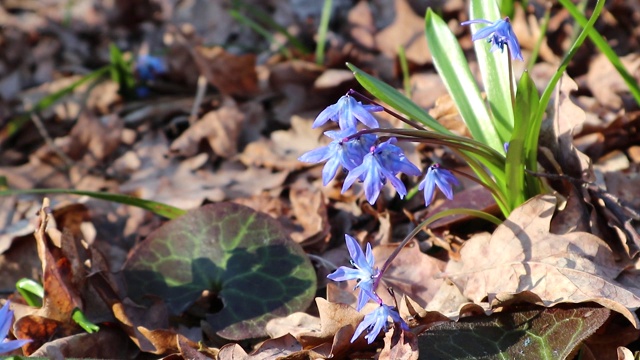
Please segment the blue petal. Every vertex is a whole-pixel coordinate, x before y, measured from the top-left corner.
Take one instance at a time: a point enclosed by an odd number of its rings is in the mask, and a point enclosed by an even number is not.
[[[4,340],[7,337],[12,320],[13,316],[13,312],[9,311],[10,301],[7,301],[4,306],[0,310],[0,342]]]
[[[419,190],[424,190],[424,194],[425,206],[429,206],[433,197],[435,188],[434,174],[432,171],[428,171],[424,179],[419,185]]]
[[[368,264],[365,255],[362,250],[357,240],[349,235],[345,234],[345,241],[350,255],[352,259],[358,268],[363,269],[368,269]]]
[[[324,186],[328,185],[330,181],[334,178],[340,165],[340,159],[337,157],[333,157],[335,158],[332,158],[328,161],[327,162],[323,168],[322,175],[323,186]]]
[[[362,274],[361,270],[343,266],[341,266],[332,273],[326,276],[329,279],[335,281],[340,281],[355,280],[360,278]]]
[[[479,30],[474,34],[472,36],[472,41],[474,41],[487,38],[493,34],[495,30],[493,26],[488,26]]]
[[[300,156],[297,160],[308,163],[316,163],[324,161],[331,157],[331,154],[329,146],[325,146],[320,148],[309,151]]]
[[[312,128],[315,128],[321,126],[327,122],[331,120],[334,120],[339,110],[338,104],[333,104],[324,109],[321,113],[317,116],[312,125]]]

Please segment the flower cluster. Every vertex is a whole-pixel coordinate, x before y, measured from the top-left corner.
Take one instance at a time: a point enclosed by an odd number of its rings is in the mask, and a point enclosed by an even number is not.
[[[359,312],[370,299],[380,304],[378,308],[365,316],[363,320],[356,329],[351,341],[354,342],[366,329],[368,333],[365,337],[370,345],[382,330],[387,331],[389,323],[388,319],[391,318],[394,323],[399,324],[402,329],[409,330],[408,326],[400,316],[396,309],[383,303],[380,297],[376,294],[375,289],[378,277],[381,276],[380,271],[374,267],[375,261],[372,252],[371,245],[368,243],[365,254],[356,240],[349,235],[345,235],[346,244],[351,258],[351,263],[355,268],[341,266],[334,272],[326,277],[332,280],[336,281],[357,280],[356,288],[360,288],[356,308]]]
[[[8,300],[0,310],[0,354],[4,354],[10,352],[19,348],[25,344],[32,340],[7,340],[8,333],[13,320],[13,311],[9,310],[10,304]]]
[[[330,121],[338,123],[340,130],[328,131],[324,134],[333,140],[327,146],[312,150],[302,155],[298,160],[309,163],[318,163],[326,161],[322,174],[323,185],[327,185],[335,176],[340,166],[348,173],[343,183],[342,192],[346,191],[357,181],[363,182],[365,197],[371,204],[375,203],[384,185],[389,181],[402,199],[408,193],[404,183],[396,176],[401,173],[412,176],[418,176],[422,173],[419,168],[409,161],[400,147],[396,145],[398,140],[394,137],[381,142],[376,134],[359,134],[357,127],[359,122],[371,128],[378,128],[378,123],[371,113],[384,110],[380,105],[364,105],[348,94],[339,99],[337,103],[328,107],[319,114],[313,123],[313,127],[321,126]],[[434,175],[425,177],[421,185],[430,200],[425,202],[428,206],[436,185],[443,190],[442,182],[458,184],[452,174],[449,178],[433,179],[446,171],[442,170]]]

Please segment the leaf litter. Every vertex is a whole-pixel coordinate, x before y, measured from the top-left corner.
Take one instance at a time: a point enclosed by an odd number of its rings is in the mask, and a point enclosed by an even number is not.
[[[320,146],[321,130],[309,128],[317,112],[356,85],[342,64],[347,60],[401,88],[397,45],[406,47],[414,99],[449,129],[460,134],[468,133],[433,68],[423,34],[425,5],[416,1],[338,2],[330,28],[325,65],[319,67],[303,49],[280,41],[292,56],[287,57],[271,39],[234,20],[225,1],[201,0],[191,2],[149,1],[137,8],[125,2],[51,2],[45,7],[26,2],[8,2],[0,7],[3,26],[0,37],[0,109],[1,189],[59,188],[114,192],[159,201],[187,210],[229,201],[271,216],[282,237],[313,263],[318,286],[315,303],[269,318],[243,337],[220,332],[220,309],[230,309],[218,297],[220,289],[204,287],[194,292],[192,303],[182,314],[170,315],[171,301],[156,294],[134,300],[122,271],[124,262],[153,241],[155,232],[169,221],[143,210],[83,197],[56,195],[45,203],[40,195],[5,196],[0,201],[0,289],[16,314],[11,336],[35,340],[16,353],[55,358],[131,358],[135,357],[285,359],[347,358],[414,359],[425,356],[449,358],[462,347],[470,351],[497,343],[491,336],[506,334],[499,348],[514,357],[547,341],[553,358],[573,358],[578,348],[583,359],[630,359],[640,336],[636,310],[640,307],[638,215],[638,108],[623,82],[603,56],[589,48],[579,53],[549,106],[540,156],[542,167],[564,176],[543,178],[555,196],[536,197],[512,213],[502,226],[488,228],[466,218],[444,219],[422,233],[399,253],[382,285],[394,288],[400,314],[411,326],[412,332],[393,330],[370,345],[364,340],[349,342],[364,313],[355,311],[355,283],[327,284],[325,276],[348,260],[342,241],[345,232],[372,246],[379,266],[409,230],[434,211],[452,206],[491,209],[491,200],[483,190],[463,183],[452,203],[436,200],[433,208],[425,210],[416,199],[398,202],[393,191],[384,191],[375,207],[363,202],[360,188],[340,195],[342,176],[322,188],[320,168],[296,161],[300,154]],[[29,114],[40,102],[109,62],[109,43],[116,43],[131,63],[142,53],[166,57],[169,71],[148,84],[152,95],[134,100],[118,92],[118,83],[106,78],[79,86],[49,106]],[[279,39],[287,37],[258,14],[266,14],[312,49],[321,9],[283,1],[269,3],[246,1],[256,11],[243,13]],[[617,2],[598,26],[612,43],[630,74],[637,74],[638,58],[628,50],[640,39],[630,30],[640,11],[635,2]],[[551,76],[572,35],[567,13],[553,9],[540,58],[531,73],[539,87]],[[540,33],[541,9],[535,0],[527,11],[517,8],[513,27],[526,51],[531,51]],[[464,2],[452,1],[439,5],[466,51],[471,48],[470,38],[457,23],[467,19]],[[44,284],[43,306],[28,306],[14,285],[23,276]],[[414,160],[438,159],[466,172],[445,149],[418,145]],[[88,334],[71,317],[78,308],[100,331]],[[555,334],[574,334],[572,340],[553,342]],[[204,96],[197,97],[199,78],[205,79]],[[249,322],[241,313],[231,326]],[[391,295],[384,293],[386,303],[393,303]]]

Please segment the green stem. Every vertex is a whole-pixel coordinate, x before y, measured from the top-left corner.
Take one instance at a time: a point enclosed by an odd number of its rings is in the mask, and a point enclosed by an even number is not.
[[[530,73],[533,67],[537,60],[538,55],[544,39],[545,39],[550,17],[550,14],[552,5],[551,1],[547,1],[546,4],[545,15],[544,13],[543,21],[540,27],[540,34],[532,51],[527,68]]]

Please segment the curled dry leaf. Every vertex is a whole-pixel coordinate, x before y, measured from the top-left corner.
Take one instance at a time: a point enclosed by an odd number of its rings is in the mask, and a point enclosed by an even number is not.
[[[227,97],[223,102],[220,108],[210,111],[172,142],[170,149],[171,151],[180,155],[189,157],[197,155],[199,151],[199,145],[202,140],[206,140],[213,151],[218,155],[225,158],[231,157],[237,153],[238,149],[238,140],[246,117],[240,112],[236,104],[232,99]]]
[[[599,238],[589,233],[577,232],[560,235],[549,233],[549,224],[555,208],[555,198],[550,196],[537,196],[515,210],[503,224],[499,226],[490,238],[485,237],[471,238],[461,250],[461,258],[462,268],[457,272],[444,274],[461,289],[463,294],[475,302],[480,302],[488,296],[529,291],[539,296],[545,306],[551,306],[561,303],[595,302],[622,314],[635,326],[639,326],[638,319],[634,311],[640,307],[640,297],[614,280],[622,272],[623,264],[618,264],[610,248]]]

